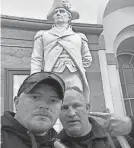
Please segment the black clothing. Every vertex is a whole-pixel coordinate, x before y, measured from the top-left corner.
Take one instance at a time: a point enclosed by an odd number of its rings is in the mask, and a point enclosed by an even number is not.
[[[34,134],[29,131],[18,122],[14,117],[15,114],[11,112],[5,112],[1,119],[2,128],[1,131],[1,137],[2,145],[1,143],[2,148],[53,148],[53,143],[52,139],[55,138],[56,134],[57,134],[55,130],[53,128],[48,131],[45,136],[34,136]]]
[[[114,144],[112,140],[108,134],[104,132],[100,125],[92,118],[89,118],[89,122],[90,122],[92,126],[92,130],[86,135],[81,137],[74,137],[76,138],[68,136],[64,129],[63,129],[57,137],[58,138],[59,138],[61,142],[69,148],[115,148]]]

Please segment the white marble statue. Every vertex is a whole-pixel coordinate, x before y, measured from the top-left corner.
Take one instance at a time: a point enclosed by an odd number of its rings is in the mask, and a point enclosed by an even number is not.
[[[70,2],[67,0],[54,0],[54,2],[52,8],[48,14],[47,18],[48,20],[52,20],[54,23],[52,29],[48,30],[42,30],[37,32],[34,39],[34,46],[31,58],[31,74],[43,70],[49,72],[54,72],[61,76],[65,82],[66,86],[66,88],[70,87],[74,87],[76,86],[82,91],[83,91],[86,98],[89,99],[89,95],[90,93],[88,84],[85,72],[85,67],[89,67],[91,63],[92,59],[87,42],[88,41],[86,37],[83,33],[77,33],[72,30],[71,21],[71,20],[78,19],[79,17],[79,13],[72,9]]]

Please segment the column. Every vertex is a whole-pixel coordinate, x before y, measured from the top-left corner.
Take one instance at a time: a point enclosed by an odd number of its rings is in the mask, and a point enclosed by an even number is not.
[[[114,109],[114,112],[118,115],[124,115],[126,114],[124,102],[122,93],[120,84],[120,80],[118,71],[117,66],[117,61],[115,57],[114,53],[107,53],[106,55],[107,59],[107,63],[109,78],[111,91],[112,93],[112,97]]]
[[[113,113],[114,111],[112,96],[110,85],[109,76],[108,74],[107,63],[105,51],[105,49],[100,50],[98,51],[100,66],[101,73],[103,86],[104,96],[105,98],[106,108],[110,109],[110,112]]]

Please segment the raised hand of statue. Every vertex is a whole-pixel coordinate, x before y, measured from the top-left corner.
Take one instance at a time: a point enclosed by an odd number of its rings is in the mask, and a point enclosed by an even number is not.
[[[89,112],[89,115],[102,118],[106,120],[110,118],[112,115],[112,113],[108,113],[98,112]]]
[[[132,123],[130,118],[126,116],[118,116],[114,114],[108,113],[92,112],[90,112],[89,115],[99,117],[105,119],[104,124],[101,126],[103,127],[105,131],[109,132],[112,136],[119,136],[126,135],[130,133],[132,128]]]
[[[57,139],[54,143],[54,147],[57,148],[68,148],[58,140]]]

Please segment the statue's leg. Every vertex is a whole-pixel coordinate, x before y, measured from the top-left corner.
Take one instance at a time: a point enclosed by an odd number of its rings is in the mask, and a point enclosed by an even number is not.
[[[67,67],[62,73],[55,73],[58,74],[64,81],[66,86],[66,90],[67,88],[78,87],[82,92],[83,90],[83,86],[82,79],[80,75],[79,71],[74,72],[70,72]]]

